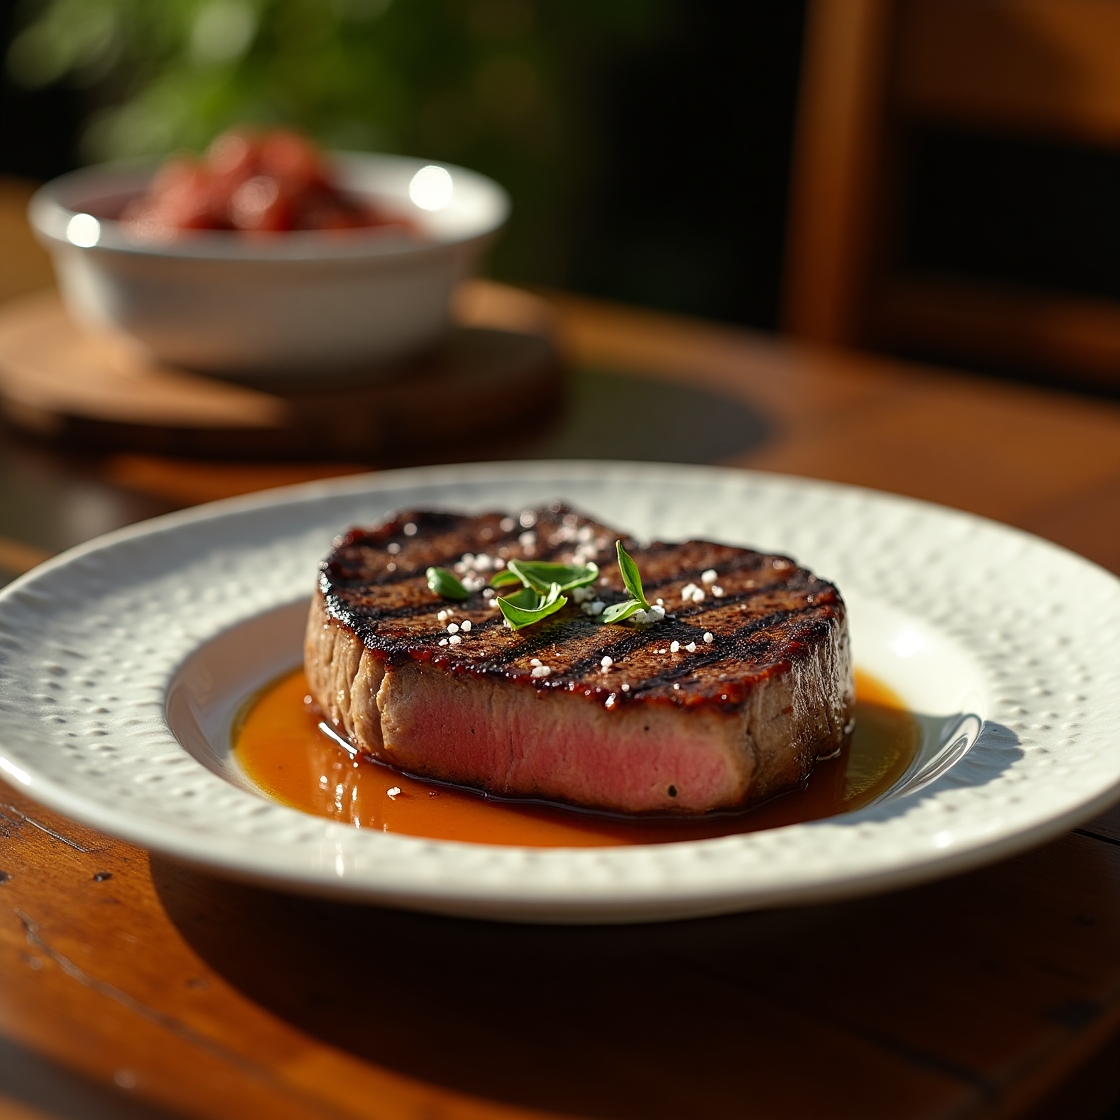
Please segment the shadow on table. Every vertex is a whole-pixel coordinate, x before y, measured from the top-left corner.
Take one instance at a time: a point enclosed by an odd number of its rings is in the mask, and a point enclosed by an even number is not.
[[[933,885],[841,904],[645,926],[553,927],[474,922],[293,897],[233,884],[153,856],[151,876],[168,916],[196,952],[234,989],[300,1031],[382,1068],[480,1098],[580,1115],[642,1120],[742,1116],[749,1101],[751,1115],[877,1117],[972,1114],[1001,1096],[1013,1071],[1037,1060],[1040,1038],[1091,1031],[1103,1008],[1084,999],[1093,970],[1114,970],[1111,938],[1120,930],[1120,868],[1109,845],[1071,835],[1036,853]],[[1040,893],[1040,883],[1078,881],[1077,896],[1100,898],[1099,912],[1070,925],[1069,900]]]
[[[741,401],[704,387],[591,369],[571,369],[565,382],[564,405],[553,424],[533,440],[527,454],[533,458],[577,459],[581,458],[711,464],[745,454],[765,442],[772,434],[772,421]]]
[[[128,1069],[118,1070],[115,1076],[120,1088],[107,1087],[30,1050],[25,1049],[4,1038],[0,1038],[0,1117],[52,1120],[175,1120],[185,1115],[170,1112],[130,1095],[136,1076]]]

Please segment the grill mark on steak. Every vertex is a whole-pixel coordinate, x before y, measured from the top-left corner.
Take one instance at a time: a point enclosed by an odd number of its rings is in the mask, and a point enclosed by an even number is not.
[[[741,806],[804,781],[817,757],[834,753],[848,731],[853,689],[843,602],[836,589],[786,558],[704,541],[638,546],[633,540],[559,505],[521,515],[533,535],[503,516],[406,512],[371,530],[351,530],[323,562],[306,638],[308,682],[328,721],[361,750],[406,771],[473,785],[504,795],[539,796],[626,812],[697,812]],[[668,616],[656,625],[602,624],[574,603],[532,627],[514,633],[479,589],[462,603],[442,599],[428,589],[424,572],[430,565],[452,567],[467,553],[496,557],[572,562],[577,545],[603,566],[593,596],[608,604],[628,598],[615,563],[616,538],[635,556],[650,600],[663,600]],[[453,643],[439,612],[472,626]],[[713,568],[724,594],[717,599],[701,574]],[[680,596],[689,582],[707,591],[701,603]],[[533,658],[550,667],[549,676],[532,677]]]
[[[835,588],[785,558],[703,541],[639,546],[630,538],[562,507],[534,511],[536,547],[526,547],[521,526],[502,531],[500,514],[474,516],[409,510],[373,530],[353,530],[342,538],[321,568],[320,584],[328,615],[354,631],[366,646],[395,661],[426,660],[449,672],[524,680],[540,691],[565,690],[601,697],[615,692],[615,703],[668,702],[680,706],[735,706],[758,681],[801,656],[825,631],[803,628],[808,618],[834,619],[843,608]],[[627,597],[614,562],[614,541],[620,538],[638,562],[649,599],[664,597],[668,619],[652,626],[600,625],[571,602],[563,611],[532,627],[513,633],[479,592],[462,603],[440,599],[427,588],[424,572],[430,565],[452,567],[465,553],[568,562],[581,534],[596,545],[603,570],[595,595],[609,604]],[[725,595],[698,603],[678,601],[680,588],[694,582],[709,568],[716,568]],[[470,618],[473,628],[457,647],[437,645],[448,633],[435,614],[450,607],[456,620]],[[549,676],[532,678],[529,660],[537,657],[552,669]],[[660,653],[675,639],[682,647],[678,654]],[[613,658],[609,672],[601,671],[601,657]],[[709,646],[701,638],[707,630],[716,637]],[[414,536],[403,533],[409,522],[417,527]],[[683,651],[688,642],[697,642],[696,653]]]

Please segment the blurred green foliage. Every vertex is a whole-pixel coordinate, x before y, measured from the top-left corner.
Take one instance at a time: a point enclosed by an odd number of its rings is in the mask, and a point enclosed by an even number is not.
[[[296,124],[328,147],[399,152],[460,163],[490,174],[511,191],[515,216],[495,256],[495,273],[524,281],[563,282],[567,231],[573,227],[598,157],[589,103],[595,97],[603,64],[613,53],[637,46],[664,28],[668,0],[27,0],[5,64],[12,79],[30,89],[65,81],[87,89],[90,109],[82,137],[82,156],[89,160],[202,148],[222,129],[241,122]]]

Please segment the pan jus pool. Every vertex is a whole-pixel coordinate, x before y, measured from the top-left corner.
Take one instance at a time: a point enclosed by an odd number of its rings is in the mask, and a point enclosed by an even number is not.
[[[359,756],[320,724],[321,716],[310,700],[303,670],[296,670],[273,683],[249,703],[234,732],[234,752],[243,770],[265,794],[298,810],[365,828],[445,840],[539,847],[593,847],[695,840],[759,830],[831,816],[861,808],[890,788],[906,771],[921,745],[918,723],[889,689],[865,673],[856,672],[856,723],[854,733],[837,756],[817,763],[806,785],[747,810],[688,818],[623,816],[531,801],[498,798],[473,790],[409,776]]]

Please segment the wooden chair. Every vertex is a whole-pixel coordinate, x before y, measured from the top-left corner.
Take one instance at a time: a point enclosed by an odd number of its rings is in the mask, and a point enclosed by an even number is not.
[[[790,204],[783,309],[784,328],[794,335],[837,344],[936,355],[961,361],[1056,373],[1073,380],[1120,388],[1120,300],[923,270],[906,260],[901,233],[915,182],[905,156],[916,130],[935,126],[1120,150],[1120,3],[1115,0],[809,0]]]

